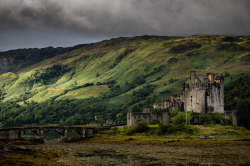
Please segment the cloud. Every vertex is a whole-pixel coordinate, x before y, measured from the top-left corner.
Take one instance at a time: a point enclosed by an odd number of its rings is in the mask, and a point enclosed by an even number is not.
[[[59,0],[0,0],[0,46],[0,50],[5,48],[6,42],[11,45],[12,41],[17,40],[12,34],[17,35],[21,33],[20,37],[26,45],[32,46],[32,40],[38,36],[41,40],[41,47],[47,44],[56,45],[66,45],[71,43],[78,44],[73,42],[75,40],[78,42],[85,42],[120,36],[129,36],[149,34],[156,35],[167,35],[184,36],[196,34],[246,35],[250,35],[250,10],[249,12],[250,4],[249,0],[240,0],[242,1],[229,0],[144,0]],[[62,42],[61,39],[65,36],[69,42]],[[48,34],[53,35],[53,43]],[[13,45],[13,48],[19,44],[15,41]],[[85,38],[80,41],[80,37]],[[25,39],[25,35],[28,37]]]

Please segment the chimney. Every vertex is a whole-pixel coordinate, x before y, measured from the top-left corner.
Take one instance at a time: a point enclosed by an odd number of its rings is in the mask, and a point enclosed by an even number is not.
[[[170,102],[173,102],[174,97],[172,96],[170,96]]]
[[[192,83],[196,82],[194,81],[195,79],[196,71],[190,71],[191,84]]]
[[[213,83],[214,82],[213,73],[207,73],[208,78],[211,83]]]

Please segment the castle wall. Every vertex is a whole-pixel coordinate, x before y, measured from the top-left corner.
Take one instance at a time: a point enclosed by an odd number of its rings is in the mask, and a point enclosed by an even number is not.
[[[218,96],[217,92],[218,94],[218,89],[216,87],[212,86],[213,87],[209,89],[209,95],[207,97],[207,102],[208,110],[209,112],[209,107],[213,107],[215,109],[212,111],[216,112],[217,109],[218,111],[218,106],[217,102],[214,101],[218,101]]]
[[[223,80],[221,80],[220,87],[220,97],[219,95],[220,99],[219,101],[220,101],[219,111],[217,112],[222,113],[224,113],[224,84]]]
[[[202,113],[200,112],[204,112],[205,104],[205,90],[198,88],[194,88],[196,87],[192,88],[184,92],[185,93],[184,96],[185,94],[184,103],[184,109],[188,111],[192,111]]]
[[[164,109],[159,109],[149,108],[145,108],[144,110],[143,108],[143,113],[149,113],[150,115],[150,123],[153,123],[159,120],[161,122],[165,124],[169,124],[170,122],[170,113],[168,108]]]
[[[185,85],[184,86],[183,94],[184,102],[184,110],[197,112],[200,113],[206,111],[204,110],[205,106],[205,99],[206,89],[206,85],[204,84],[196,78],[193,81],[190,79],[187,80]]]
[[[163,115],[163,122],[162,120],[163,124],[167,125],[170,124],[170,114],[168,112],[164,112]]]
[[[149,125],[151,121],[150,114],[148,113],[127,113],[127,126],[131,126],[134,125],[137,121],[137,120],[141,119],[145,120]]]
[[[143,113],[128,113],[127,116],[127,126],[131,126],[135,124],[137,121],[137,120],[141,119],[145,120],[148,124],[151,124],[159,120],[160,121],[165,124],[169,124],[170,122],[170,117],[168,109],[159,109],[149,108],[145,108],[144,110],[143,108]]]
[[[168,114],[168,109],[152,109],[150,110],[150,114],[151,120],[150,118],[151,122],[149,123],[153,123],[159,120],[159,121],[163,123],[168,121],[169,120],[164,118],[169,118],[164,114]]]
[[[213,112],[216,113],[224,113],[224,85],[217,84],[213,84],[211,88],[209,90],[208,88],[209,94],[207,97],[207,103],[208,109],[209,111],[209,107],[213,107],[214,108]]]

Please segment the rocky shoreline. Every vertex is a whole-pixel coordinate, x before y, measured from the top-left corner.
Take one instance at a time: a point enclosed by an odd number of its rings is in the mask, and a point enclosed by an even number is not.
[[[5,142],[0,142],[0,165],[4,165],[2,166],[9,165],[21,165],[25,166],[42,165],[50,165],[57,166],[62,165],[56,161],[61,157],[62,153],[61,153],[56,152],[43,150],[41,149],[36,149],[34,146],[37,146],[33,143],[28,141],[7,141]],[[29,147],[32,145],[33,147]]]

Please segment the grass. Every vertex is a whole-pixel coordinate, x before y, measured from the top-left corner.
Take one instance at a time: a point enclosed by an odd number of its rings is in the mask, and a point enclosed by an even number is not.
[[[160,126],[157,124],[151,124],[147,126],[150,128],[158,128]]]
[[[100,95],[100,94],[108,91],[110,89],[106,86],[102,85],[103,86],[94,86],[82,88],[76,90],[70,91],[64,95],[61,95],[61,96],[57,98],[57,100],[68,99],[82,99],[92,97],[96,97]]]
[[[158,129],[158,124],[151,124],[147,126],[149,127],[149,131],[141,133],[136,133],[131,136],[126,135],[125,132],[130,128],[126,127],[122,128],[118,128],[118,131],[116,132],[105,131],[97,134],[95,138],[100,138],[123,141],[133,139],[131,140],[144,141],[168,141],[172,140],[193,141],[205,141],[201,139],[199,139],[201,135],[202,136],[216,135],[216,138],[212,139],[209,140],[214,141],[229,141],[236,140],[245,139],[250,137],[250,130],[247,130],[243,127],[233,126],[211,125],[206,126],[198,125],[189,125],[185,127],[186,129],[172,133],[159,136],[155,131],[159,130]],[[195,133],[190,133],[189,134],[188,129],[192,129]]]
[[[250,50],[247,50],[247,44],[250,40],[250,37],[241,37],[241,41],[235,41],[236,44],[246,47],[246,51],[236,51],[218,50],[217,48],[222,42],[223,36],[216,36],[198,35],[184,38],[149,37],[147,38],[143,37],[121,38],[103,41],[77,49],[73,49],[72,51],[45,59],[23,69],[17,73],[6,73],[0,76],[0,82],[1,90],[6,93],[4,101],[10,100],[16,98],[28,92],[36,92],[36,94],[27,100],[40,102],[56,96],[57,100],[72,99],[80,99],[101,96],[103,92],[107,92],[109,88],[102,86],[97,86],[82,88],[70,91],[65,94],[62,92],[66,89],[71,89],[69,88],[77,82],[78,86],[88,83],[106,82],[114,79],[119,85],[123,85],[127,82],[131,82],[138,76],[144,75],[146,82],[141,87],[147,84],[153,84],[158,86],[150,96],[158,99],[157,100],[166,99],[171,95],[179,95],[182,91],[182,84],[190,70],[196,70],[198,74],[205,74],[208,72],[214,72],[222,74],[226,71],[232,74],[239,74],[245,72],[250,72],[249,63],[248,59],[243,57],[250,54]],[[65,73],[54,82],[48,85],[44,85],[38,82],[37,83],[25,84],[25,80],[33,74],[42,69],[48,68],[56,64],[65,65],[69,66],[71,70]],[[106,102],[109,109],[113,107],[120,108],[127,103],[131,97],[133,89],[132,90],[114,98],[110,98]],[[171,48],[181,45],[187,46],[190,41],[203,45],[199,48],[187,48],[184,52],[176,53],[171,52]],[[116,59],[126,51],[124,50],[134,50],[129,53],[116,63]],[[170,78],[179,79],[179,81],[169,84]],[[177,62],[169,62],[169,58],[175,58]],[[160,70],[154,70],[162,66],[164,67]],[[162,93],[166,91],[169,93]]]

